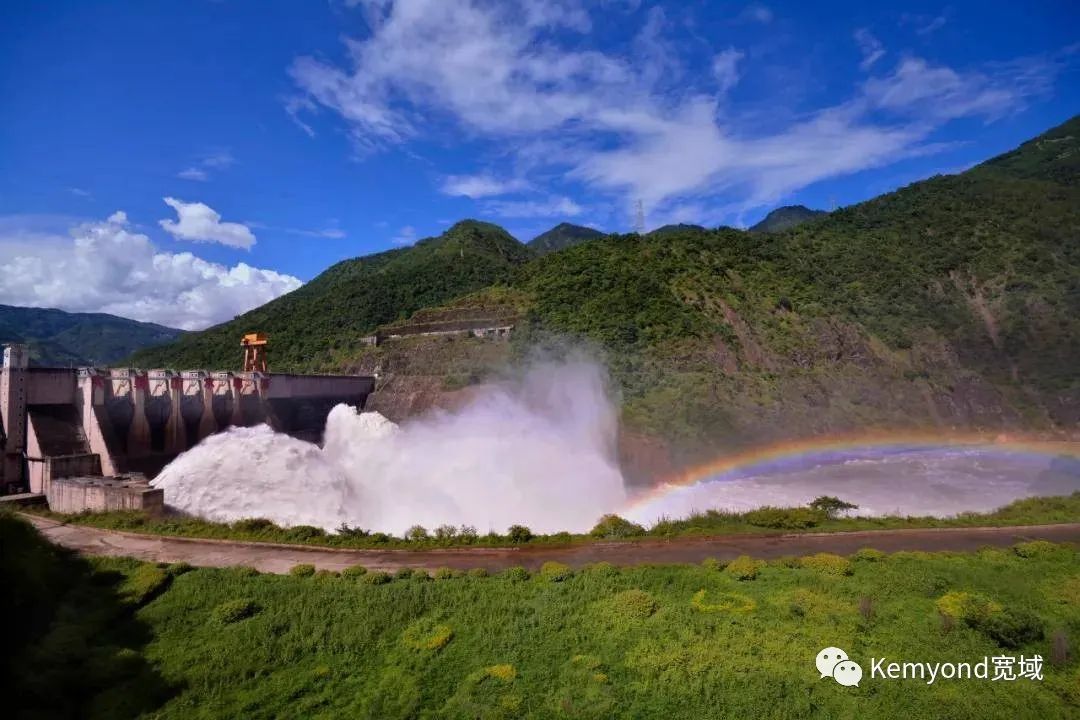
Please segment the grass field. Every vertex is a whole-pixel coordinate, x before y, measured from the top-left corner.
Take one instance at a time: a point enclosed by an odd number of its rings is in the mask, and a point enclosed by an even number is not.
[[[616,569],[602,564],[573,573],[561,566],[530,576],[517,570],[490,577],[453,573],[393,578],[375,573],[260,575],[246,569],[161,568],[118,558],[86,562],[48,548],[20,521],[1,517],[4,584],[25,600],[34,592],[49,592],[50,616],[24,625],[4,676],[22,690],[5,694],[14,717],[111,717],[212,718],[895,718],[1068,718],[1080,711],[1080,560],[1075,549],[1039,542],[970,554],[862,553],[850,559],[827,555],[764,564],[746,558],[732,563]],[[972,662],[1002,654],[1044,657],[1043,680],[889,680],[869,677],[871,660]],[[816,672],[813,658],[825,646],[843,647],[867,673],[859,687],[844,687]],[[31,543],[39,556],[34,564],[13,562],[12,542]],[[79,689],[77,706],[50,713],[67,684]],[[68,565],[46,580],[39,569],[55,562]]]
[[[1027,525],[1075,522],[1080,518],[1080,491],[1068,496],[1030,498],[1016,501],[990,513],[963,513],[953,517],[833,517],[828,513],[810,508],[764,508],[742,513],[711,510],[679,519],[666,519],[647,529],[616,518],[614,522],[599,523],[590,534],[559,533],[548,535],[534,535],[526,528],[510,529],[505,533],[477,534],[475,530],[449,527],[424,529],[405,538],[346,527],[333,534],[311,526],[283,528],[263,519],[246,519],[231,523],[216,523],[193,517],[173,516],[157,517],[136,511],[125,511],[63,515],[41,510],[35,512],[55,519],[106,529],[174,536],[285,543],[348,548],[384,548],[425,550],[439,547],[498,546],[517,544],[559,544],[633,539],[639,537],[686,537],[744,533],[823,532],[887,529]]]

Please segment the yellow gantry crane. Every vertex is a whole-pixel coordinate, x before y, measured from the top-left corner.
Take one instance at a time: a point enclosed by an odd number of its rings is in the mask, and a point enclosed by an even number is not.
[[[249,333],[242,336],[240,345],[244,348],[244,356],[243,371],[267,373],[267,351],[268,337],[263,333]]]

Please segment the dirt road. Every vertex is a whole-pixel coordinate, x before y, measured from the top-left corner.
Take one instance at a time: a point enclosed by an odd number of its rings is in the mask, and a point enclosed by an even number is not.
[[[1030,539],[1080,543],[1080,523],[994,528],[915,529],[781,535],[734,535],[705,538],[648,539],[636,542],[618,542],[512,548],[475,548],[419,551],[397,550],[350,550],[273,544],[156,536],[104,530],[25,515],[51,542],[90,555],[128,556],[153,562],[185,562],[199,566],[250,566],[264,572],[285,573],[295,564],[310,563],[321,569],[338,570],[358,563],[372,569],[392,571],[402,567],[467,569],[481,566],[493,572],[517,565],[534,568],[551,559],[574,566],[603,561],[618,565],[650,563],[696,563],[708,557],[731,559],[743,554],[764,558],[825,552],[849,554],[865,546],[888,552],[907,550],[937,551],[941,550],[970,551],[986,545],[1003,546]]]

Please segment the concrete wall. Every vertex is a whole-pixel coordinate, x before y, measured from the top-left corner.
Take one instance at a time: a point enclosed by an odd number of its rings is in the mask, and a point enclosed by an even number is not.
[[[374,378],[365,376],[324,376],[222,372],[84,368],[76,369],[28,369],[18,345],[6,352],[9,362],[0,374],[0,419],[7,434],[2,438],[3,461],[0,465],[0,491],[17,485],[44,488],[58,473],[80,470],[61,463],[50,467],[44,459],[61,454],[97,455],[101,473],[108,476],[139,471],[152,478],[165,464],[204,438],[233,426],[270,425],[274,430],[315,442],[321,441],[327,415],[335,404],[346,403],[361,409],[374,388]],[[80,448],[49,452],[49,448],[69,445],[77,437]],[[40,409],[40,427],[30,427],[35,405]],[[28,463],[27,456],[39,459]]]
[[[164,490],[154,489],[143,483],[129,483],[104,479],[78,478],[64,478],[51,481],[46,493],[47,500],[51,511],[63,513],[74,513],[86,511],[143,510],[150,512],[161,512],[164,507]]]

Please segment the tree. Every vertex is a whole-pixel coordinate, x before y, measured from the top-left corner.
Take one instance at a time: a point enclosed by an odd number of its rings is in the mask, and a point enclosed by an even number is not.
[[[819,496],[810,503],[809,507],[824,514],[828,518],[832,519],[841,511],[858,509],[857,505],[849,503],[833,496]]]

